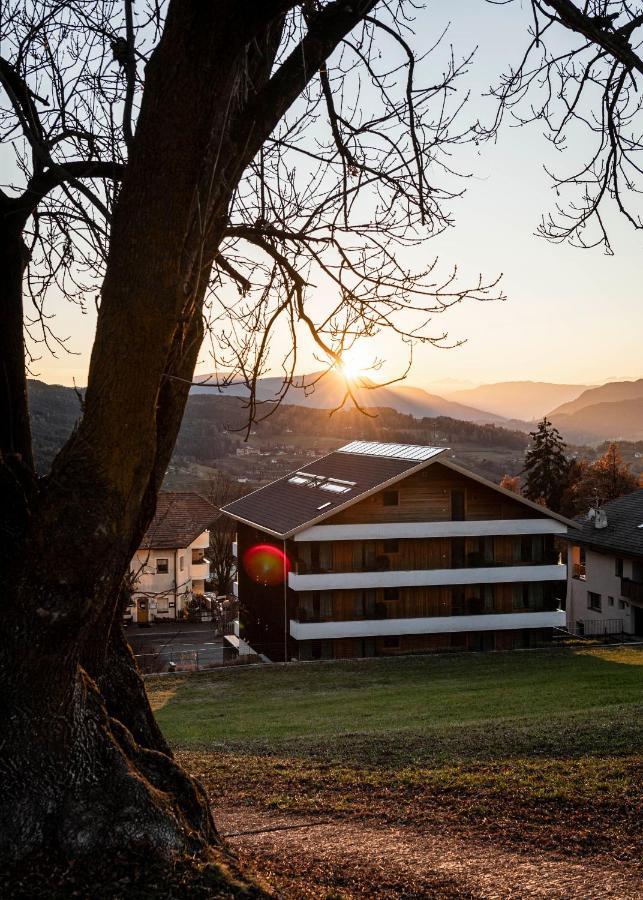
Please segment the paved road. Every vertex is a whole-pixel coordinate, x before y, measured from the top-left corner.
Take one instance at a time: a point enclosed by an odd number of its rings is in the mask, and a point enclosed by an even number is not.
[[[222,663],[224,659],[224,642],[222,637],[216,635],[212,623],[158,623],[142,629],[132,623],[126,630],[126,635],[143,671],[169,671],[172,667],[169,663],[174,663],[177,668],[202,668]]]

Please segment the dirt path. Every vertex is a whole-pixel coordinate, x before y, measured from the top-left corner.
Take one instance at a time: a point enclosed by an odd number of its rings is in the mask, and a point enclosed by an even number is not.
[[[234,849],[248,860],[288,898],[361,897],[395,898],[471,898],[475,900],[507,900],[511,898],[562,898],[643,900],[643,883],[640,873],[625,864],[569,859],[547,853],[516,853],[489,843],[463,840],[447,834],[419,834],[407,828],[266,814],[237,808],[216,810],[217,823]]]

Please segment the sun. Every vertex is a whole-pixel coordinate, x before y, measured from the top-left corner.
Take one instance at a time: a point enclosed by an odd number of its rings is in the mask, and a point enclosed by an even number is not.
[[[347,380],[352,381],[365,376],[373,367],[373,360],[364,348],[354,346],[342,353],[341,360],[339,367],[343,375]]]

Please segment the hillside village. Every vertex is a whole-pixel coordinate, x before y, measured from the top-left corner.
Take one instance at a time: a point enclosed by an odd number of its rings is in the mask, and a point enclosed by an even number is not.
[[[625,0],[418,0],[217,0],[4,0],[0,16],[0,900],[643,900],[643,306],[640,301],[643,218],[643,12]]]
[[[167,472],[165,488],[207,492],[209,483],[218,471],[248,487],[267,483],[297,467],[303,459],[319,456],[346,440],[360,438],[411,443],[424,443],[449,449],[453,459],[498,483],[505,474],[519,475],[533,422],[523,422],[520,429],[510,426],[510,419],[502,419],[507,425],[459,419],[443,415],[415,415],[392,408],[371,408],[372,418],[350,408],[338,410],[331,417],[329,408],[311,406],[303,417],[297,404],[284,404],[246,431],[247,410],[242,398],[220,395],[216,390],[200,387],[189,399],[173,457]],[[81,416],[81,401],[73,389],[34,382],[30,386],[36,457],[44,469]],[[635,473],[643,473],[643,435],[638,439],[621,439],[618,431],[608,432],[607,438],[616,440],[622,457]],[[593,444],[578,444],[568,441],[569,456],[594,460],[604,453],[607,445],[605,438],[595,434]],[[643,394],[643,379],[605,387],[611,396],[623,391]],[[632,418],[626,411],[620,425],[622,432],[636,434],[640,418]],[[262,416],[271,411],[274,405],[267,401]],[[595,391],[604,396],[598,388],[584,394],[591,400]],[[549,399],[549,391],[544,390],[545,402]],[[592,403],[580,410],[592,410]],[[535,409],[533,396],[528,402]]]

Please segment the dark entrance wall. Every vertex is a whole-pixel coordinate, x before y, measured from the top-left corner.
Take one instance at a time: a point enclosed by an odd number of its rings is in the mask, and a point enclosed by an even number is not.
[[[284,542],[252,527],[239,523],[237,533],[238,573],[240,637],[251,645],[255,651],[268,657],[271,661],[282,662],[296,656],[296,642],[292,640],[287,632],[289,620],[292,615],[295,601],[293,593],[282,581],[274,586],[260,583],[251,577],[244,563],[244,559],[248,550],[259,545],[268,545],[283,553],[284,549]],[[286,542],[286,554],[292,565],[293,557],[293,547],[290,542]]]

